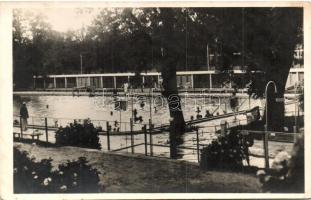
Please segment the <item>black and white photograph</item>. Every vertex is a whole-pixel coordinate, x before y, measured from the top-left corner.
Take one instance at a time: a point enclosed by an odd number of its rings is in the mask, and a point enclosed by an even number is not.
[[[304,6],[266,6],[262,7],[238,6],[197,6],[189,4],[185,6],[163,6],[155,4],[111,5],[97,6],[93,3],[86,6],[58,2],[51,5],[16,6],[11,9],[11,27],[12,61],[11,85],[12,113],[7,113],[12,132],[1,132],[12,140],[12,162],[10,170],[12,174],[13,194],[60,194],[155,193],[162,194],[203,193],[306,194],[305,169],[304,60]]]

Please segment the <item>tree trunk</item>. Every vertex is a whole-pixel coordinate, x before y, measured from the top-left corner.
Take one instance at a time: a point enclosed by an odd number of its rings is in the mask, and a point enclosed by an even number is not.
[[[176,67],[175,67],[173,62],[167,62],[167,65],[163,65],[161,71],[163,79],[163,87],[164,89],[162,93],[167,99],[170,115],[171,118],[170,123],[170,157],[174,159],[175,159],[181,156],[178,151],[178,145],[182,144],[183,142],[182,135],[184,134],[185,130],[185,123],[181,105],[181,100],[178,94],[177,86],[176,71]]]
[[[284,131],[284,119],[285,113],[284,96],[286,83],[289,72],[291,66],[291,62],[287,63],[283,61],[283,62],[278,65],[281,67],[276,67],[268,69],[266,74],[267,82],[270,81],[274,81],[276,85],[277,91],[276,95],[274,92],[274,88],[273,84],[270,84],[267,91],[268,95],[267,94],[268,98],[266,96],[266,107],[268,104],[268,113],[267,117],[268,125],[268,130],[279,131]],[[265,112],[264,116],[264,120],[266,120],[266,113]],[[280,100],[275,100],[278,99]]]
[[[169,8],[161,8],[161,13],[163,22],[162,33],[162,39],[161,41],[162,45],[161,49],[162,53],[162,61],[161,72],[163,80],[163,87],[164,91],[162,92],[163,96],[167,98],[170,115],[171,119],[170,125],[170,136],[171,154],[171,158],[178,158],[178,145],[183,143],[182,136],[185,131],[185,123],[181,106],[181,103],[177,88],[176,66],[180,58],[178,46],[178,42],[176,40],[176,33],[174,29],[174,16],[173,9]]]

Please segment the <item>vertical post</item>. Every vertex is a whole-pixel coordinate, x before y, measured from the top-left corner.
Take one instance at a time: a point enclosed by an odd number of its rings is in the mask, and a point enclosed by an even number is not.
[[[219,96],[219,100],[218,98],[219,102],[218,111],[220,115],[220,113],[221,101]]]
[[[47,119],[45,116],[45,130],[46,138],[46,142],[48,142],[48,128]]]
[[[35,90],[36,86],[36,77],[34,75],[33,80],[33,87]]]
[[[150,118],[150,123],[152,123],[152,108],[153,94],[152,88],[150,88],[149,93],[150,91],[149,98],[150,102],[149,100],[150,107],[148,108],[150,108],[149,113],[150,111],[150,116],[149,120]]]
[[[67,88],[67,78],[65,76],[65,88]]]
[[[225,98],[224,96],[224,98],[225,110],[227,114],[227,102]]]
[[[208,72],[210,70],[209,61],[209,52],[208,43],[206,46],[206,56],[207,68]]]
[[[144,137],[145,149],[145,155],[147,156],[148,155],[147,144],[147,134],[146,125],[144,125],[143,129],[144,133]]]
[[[120,133],[121,131],[122,122],[121,119],[121,108],[119,109],[120,115]],[[121,106],[121,105],[120,104],[120,106]]]
[[[45,90],[46,86],[46,82],[44,77],[43,82],[43,87]]]
[[[107,148],[109,152],[110,150],[110,126],[108,120],[106,123],[107,138]]]
[[[209,78],[210,88],[211,90],[213,86],[212,83],[212,75],[210,71],[209,73]]]
[[[103,88],[103,77],[101,75],[100,80],[100,87]]]
[[[114,89],[116,89],[117,88],[116,83],[116,76],[113,76],[114,82]]]
[[[269,159],[268,144],[268,132],[266,131],[264,132],[263,141],[264,148],[265,162],[265,169],[268,170],[269,170]]]
[[[92,78],[88,77],[87,78],[87,86],[91,86],[91,80],[90,79]]]
[[[197,144],[197,154],[198,164],[200,161],[200,156],[199,143],[199,132],[197,128],[196,132]]]
[[[54,79],[54,88],[56,88],[57,87],[56,82],[56,78],[54,77],[53,81]]]
[[[22,117],[20,115],[20,131],[21,135],[20,135],[22,139],[23,137],[23,127],[22,122],[23,124],[22,119]]]
[[[150,120],[149,121],[149,127],[150,141],[149,139],[150,143],[150,156],[153,156],[153,145],[152,130],[152,124]]]
[[[134,142],[133,127],[133,120],[131,117],[130,121],[131,127],[130,131],[131,135],[131,152],[133,155],[134,151]]]
[[[76,77],[76,87],[80,86],[79,85],[78,81],[78,77]]]
[[[194,86],[194,76],[195,75],[191,74],[191,87],[193,90]]]
[[[84,73],[83,72],[83,57],[81,52],[80,54],[80,74]]]

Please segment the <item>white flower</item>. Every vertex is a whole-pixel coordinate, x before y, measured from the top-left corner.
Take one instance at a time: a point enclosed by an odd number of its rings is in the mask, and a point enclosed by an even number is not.
[[[26,171],[29,169],[27,168],[29,167],[25,166],[22,168]]]
[[[67,186],[66,185],[62,185],[60,188],[61,191],[66,191],[67,190]]]
[[[17,171],[17,168],[14,168],[13,171],[15,173],[17,173],[18,169]]]
[[[78,176],[77,173],[72,174],[75,176],[73,177],[77,177]]]
[[[73,186],[77,186],[77,182],[75,180],[73,183]]]
[[[288,161],[290,159],[290,155],[285,151],[282,151],[278,153],[275,157],[274,162],[279,163],[283,161]]]
[[[265,180],[263,181],[268,182],[271,178],[271,176],[269,175],[267,176],[265,176]]]
[[[47,186],[52,180],[49,176],[48,178],[45,178],[43,182],[43,185]]]
[[[37,173],[35,172],[34,170],[32,173],[33,175]]]
[[[59,171],[59,175],[63,175],[64,174],[63,171]]]
[[[45,178],[43,182],[43,185],[46,186],[50,183],[49,182],[47,178]]]
[[[38,176],[36,175],[32,178],[37,179],[38,179]]]
[[[256,174],[257,176],[264,175],[266,174],[264,170],[258,170]]]

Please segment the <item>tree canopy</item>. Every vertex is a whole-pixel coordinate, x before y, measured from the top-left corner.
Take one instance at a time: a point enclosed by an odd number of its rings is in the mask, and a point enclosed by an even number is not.
[[[163,46],[171,50],[165,53],[173,54],[176,70],[198,70],[206,69],[206,49],[208,44],[210,54],[214,56],[210,61],[212,67],[221,70],[230,70],[233,66],[237,65],[251,69],[257,69],[273,73],[293,61],[293,52],[295,44],[302,44],[302,8],[167,8],[173,16],[166,16],[162,8],[106,8],[101,10],[90,25],[84,27],[80,30],[70,31],[63,33],[54,31],[46,21],[44,15],[33,12],[26,12],[21,9],[14,9],[13,26],[14,82],[20,87],[30,85],[32,75],[41,74],[51,74],[76,73],[80,72],[80,55],[83,56],[84,73],[111,72],[139,71],[146,70],[160,71]],[[163,23],[169,23],[170,30],[163,29]],[[28,77],[24,82],[20,77]],[[166,31],[173,31],[168,35]],[[76,11],[81,12],[82,8]]]

